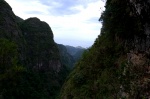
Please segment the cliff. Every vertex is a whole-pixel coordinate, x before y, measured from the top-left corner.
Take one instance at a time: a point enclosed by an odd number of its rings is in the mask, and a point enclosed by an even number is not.
[[[150,98],[149,86],[150,82],[149,71],[150,73],[149,64],[149,51],[150,53],[149,47],[150,21],[150,1],[133,0],[127,1],[129,0],[106,0],[106,10],[102,14],[100,21],[102,22],[103,26],[101,30],[101,33],[96,40],[93,46],[87,51],[83,55],[81,60],[77,64],[75,68],[71,73],[63,86],[60,97],[63,99],[119,99],[123,98],[128,99],[140,99],[144,98],[146,99]]]
[[[81,59],[82,55],[84,52],[85,50],[86,52],[86,49],[79,46],[80,47],[75,47],[67,45],[65,46],[66,48],[68,53],[73,56],[73,57],[75,61],[75,63]]]
[[[53,35],[52,31],[50,27],[46,22],[40,21],[40,19],[36,18],[30,18],[26,20],[24,20],[14,14],[11,8],[4,0],[0,0],[0,99],[21,99],[55,99],[69,71],[67,67],[61,62],[59,50],[56,43],[55,43],[53,39]]]
[[[68,53],[67,49],[64,45],[60,44],[56,45],[58,46],[60,53],[61,60],[63,64],[65,64],[68,68],[72,69],[74,67],[75,61],[72,55]]]
[[[18,59],[22,62],[24,62],[25,58],[25,53],[26,53],[25,51],[26,47],[24,38],[23,37],[22,33],[17,23],[16,22],[16,17],[11,8],[4,0],[1,0],[0,3],[0,38],[5,38],[10,40],[11,41],[15,42],[18,46],[18,50],[20,54],[19,55],[20,58]]]
[[[11,7],[3,0],[1,0],[0,3],[0,10],[1,8],[0,13],[0,31],[1,29],[0,34],[1,39],[2,37],[10,39],[15,41],[21,39],[22,35],[22,34],[17,24],[16,23],[15,16],[13,12],[12,11]]]
[[[59,56],[59,52],[56,44],[53,39],[53,34],[51,29],[47,23],[45,22],[40,21],[38,18],[30,18],[28,19],[23,21],[20,26],[24,37],[27,43],[27,47],[28,51],[27,56],[29,60],[28,61],[29,64],[27,65],[30,66],[32,68],[42,70],[53,70],[59,72],[61,67],[60,57]]]

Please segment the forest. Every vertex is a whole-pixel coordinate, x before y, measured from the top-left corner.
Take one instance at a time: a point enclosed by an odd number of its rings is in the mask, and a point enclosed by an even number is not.
[[[54,35],[52,30],[50,26],[46,23],[35,17],[32,17],[25,20],[15,15],[8,3],[4,0],[0,0],[0,99],[149,99],[150,97],[150,27],[150,0],[106,0],[105,9],[102,14],[98,20],[102,23],[102,27],[99,35],[96,39],[94,43],[91,47],[87,49],[81,48],[76,48],[71,46],[67,46],[60,44],[55,43],[54,39]]]

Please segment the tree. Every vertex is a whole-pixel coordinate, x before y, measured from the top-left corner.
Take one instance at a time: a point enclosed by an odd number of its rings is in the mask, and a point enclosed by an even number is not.
[[[15,43],[8,41],[10,40],[4,39],[0,39],[0,98],[6,98],[11,96],[9,95],[13,95],[13,93],[17,85],[17,83],[19,79],[20,76],[19,75],[24,69],[23,67],[18,65],[17,62],[18,58],[17,45]]]

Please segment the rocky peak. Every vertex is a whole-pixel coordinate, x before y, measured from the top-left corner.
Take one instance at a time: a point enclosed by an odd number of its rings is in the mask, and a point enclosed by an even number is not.
[[[19,57],[20,55],[19,59],[22,61],[26,60],[24,59],[25,57],[25,41],[24,41],[22,33],[16,21],[16,17],[12,10],[12,9],[8,4],[8,3],[3,0],[0,0],[0,38],[5,38],[16,43],[18,46],[18,50],[20,54]]]
[[[40,20],[40,19],[33,17],[35,18],[30,18],[21,23],[21,28],[23,32],[24,37],[27,42],[28,50],[28,55],[30,63],[32,63],[30,67],[32,67],[39,70],[53,70],[59,72],[61,67],[60,57],[59,56],[59,52],[57,46],[54,41],[53,39],[53,35],[52,31],[50,27],[47,23]]]
[[[52,31],[50,27],[47,23],[40,20],[40,19],[33,17],[35,18],[30,18],[26,20],[22,23],[21,27],[24,32],[23,31],[24,35],[26,31],[27,32],[33,35],[34,33],[37,34],[37,33],[43,35],[43,36],[46,35],[50,37],[49,41],[50,40],[53,40],[53,35]]]
[[[15,16],[13,12],[11,7],[3,0],[1,0],[0,3],[0,31],[1,29],[0,33],[0,37],[4,37],[5,39],[5,37],[10,39],[14,39],[12,40],[16,41],[20,39],[22,35],[21,32],[16,23]]]
[[[26,20],[24,20],[14,14],[11,8],[4,0],[0,0],[0,46],[1,44],[0,51],[0,63],[2,63],[2,65],[0,65],[0,78],[0,99],[13,99],[11,98],[20,99],[38,99],[55,99],[56,96],[59,91],[62,84],[69,71],[67,69],[61,62],[60,59],[60,55],[56,44],[53,39],[53,34],[51,29],[49,25],[45,22],[41,21],[37,18],[30,18]]]

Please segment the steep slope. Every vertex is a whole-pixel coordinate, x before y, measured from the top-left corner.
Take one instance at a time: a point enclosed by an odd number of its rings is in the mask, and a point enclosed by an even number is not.
[[[56,97],[59,92],[61,86],[64,81],[65,77],[66,77],[68,72],[69,72],[67,67],[61,61],[61,57],[57,45],[54,41],[53,38],[53,34],[51,29],[47,23],[39,20],[38,18],[30,18],[20,23],[20,26],[24,37],[27,43],[27,63],[26,65],[29,70],[30,72],[31,70],[31,74],[29,73],[26,75],[32,75],[31,78],[37,80],[42,80],[37,82],[41,83],[38,85],[40,86],[33,87],[35,91],[39,93],[40,97],[45,99],[50,98],[56,98]],[[33,80],[29,80],[30,84],[35,83]],[[38,92],[37,88],[44,91]],[[31,98],[35,98],[34,94]],[[28,88],[30,88],[31,84]],[[40,78],[37,78],[38,76]],[[35,77],[36,75],[37,77]]]
[[[71,55],[72,55],[75,61],[75,63],[80,59],[83,53],[86,49],[81,47],[75,47],[67,45],[65,47],[67,48],[67,52]]]
[[[18,59],[22,62],[24,62],[25,58],[25,41],[23,37],[22,33],[19,27],[16,22],[16,17],[11,8],[4,0],[0,0],[0,38],[4,38],[9,39],[9,40],[14,42],[17,43],[18,47],[19,55],[20,58]]]
[[[85,50],[86,52],[86,49],[81,48],[77,48],[78,50],[73,56],[75,61],[78,62],[81,58]]]
[[[62,63],[71,69],[72,69],[75,63],[75,61],[72,55],[69,54],[65,46],[61,44],[57,44],[60,52],[60,55]]]
[[[76,48],[72,46],[66,45],[66,46],[68,53],[71,53],[69,54],[74,55],[77,51],[77,49]]]
[[[54,41],[53,38],[53,34],[51,29],[47,23],[45,22],[40,21],[38,18],[30,18],[22,22],[21,26],[20,26],[23,33],[23,35],[26,41],[27,41],[28,51],[27,57],[28,57],[29,64],[26,64],[32,68],[34,68],[40,70],[44,70],[44,71],[48,70],[53,70],[59,72],[61,67],[60,57],[59,56],[59,52],[57,46]]]
[[[3,0],[1,0],[0,3],[0,10],[1,8],[0,13],[0,31],[1,29],[0,33],[0,37],[6,38],[16,41],[20,39],[21,39],[22,35],[20,30],[16,23],[15,16],[13,12],[12,11],[11,7]]]
[[[67,67],[61,63],[60,56],[60,54],[57,46],[53,39],[53,34],[51,29],[47,23],[41,21],[37,18],[30,18],[26,20],[22,20],[21,18],[15,16],[11,8],[4,0],[0,0],[0,99],[55,99],[66,77],[68,72],[69,72]]]
[[[146,99],[150,98],[149,85],[149,78],[150,80],[149,73],[150,69],[149,68],[149,48],[150,20],[150,10],[149,5],[150,7],[150,2],[146,1],[134,0],[107,0],[106,5],[106,9],[101,16],[100,20],[103,24],[101,31],[101,33],[91,48],[83,54],[83,58],[78,63],[75,68],[69,76],[66,81],[62,89],[61,96],[60,94],[61,99],[118,99],[122,98],[129,99],[141,99],[145,98]]]
[[[19,23],[23,22],[24,20],[18,16],[16,16],[16,22]]]

